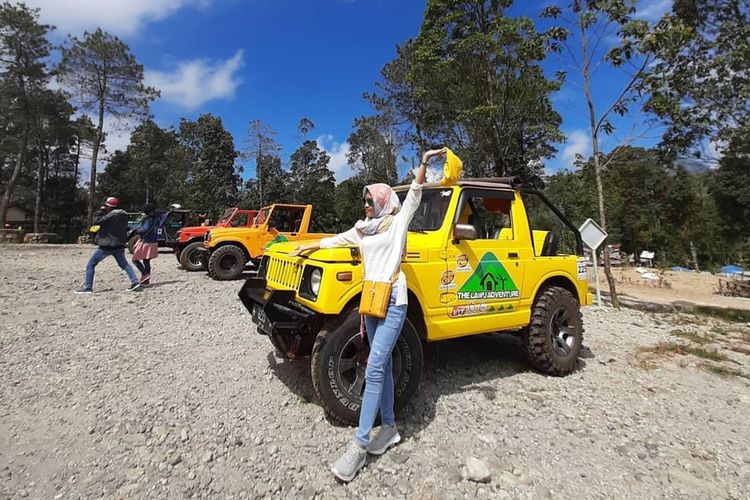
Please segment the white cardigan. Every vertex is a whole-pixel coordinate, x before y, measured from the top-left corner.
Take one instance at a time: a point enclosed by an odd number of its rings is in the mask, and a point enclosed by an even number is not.
[[[422,185],[413,181],[400,210],[394,217],[388,230],[383,233],[361,237],[359,233],[355,227],[331,237],[320,239],[320,248],[329,248],[354,245],[359,246],[364,264],[365,272],[364,280],[390,283],[402,260],[408,227],[420,203],[422,195]],[[396,305],[403,305],[408,303],[406,280],[404,273],[400,272],[394,286],[397,290]]]

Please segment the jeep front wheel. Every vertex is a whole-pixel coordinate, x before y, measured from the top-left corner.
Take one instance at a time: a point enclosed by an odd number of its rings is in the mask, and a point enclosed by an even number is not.
[[[523,332],[522,341],[528,359],[533,367],[549,375],[561,376],[572,372],[577,362],[581,348],[583,336],[583,325],[578,302],[568,290],[558,287],[549,287],[538,296],[532,310],[531,323]]]
[[[346,424],[357,425],[365,387],[365,373],[369,349],[368,343],[359,336],[360,316],[354,308],[345,319],[329,328],[324,327],[317,336],[312,352],[311,373],[314,389],[327,414],[336,420]],[[422,375],[423,365],[423,353],[420,339],[413,324],[407,317],[392,354],[392,360],[395,400],[395,410],[400,410],[411,398],[418,387]]]
[[[213,251],[208,261],[208,272],[211,277],[217,280],[230,280],[238,278],[242,274],[247,260],[242,249],[235,245],[225,245]]]
[[[179,259],[182,268],[188,271],[199,271],[207,269],[206,259],[208,254],[204,247],[203,242],[198,241],[187,244],[180,252]]]

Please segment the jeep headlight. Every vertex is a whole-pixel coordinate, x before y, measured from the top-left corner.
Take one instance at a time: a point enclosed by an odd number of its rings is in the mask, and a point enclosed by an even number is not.
[[[311,272],[310,279],[310,289],[313,295],[317,296],[320,290],[321,283],[322,279],[322,272],[318,267]]]
[[[303,270],[300,284],[298,292],[300,296],[312,301],[317,300],[321,287],[323,270],[319,267],[310,265],[306,265]]]

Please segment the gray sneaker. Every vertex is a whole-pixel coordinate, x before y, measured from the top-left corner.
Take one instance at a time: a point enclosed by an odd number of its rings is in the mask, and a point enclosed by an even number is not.
[[[343,455],[336,461],[331,470],[336,477],[343,481],[348,482],[352,480],[360,469],[366,464],[367,450],[353,440],[347,446],[347,448]]]
[[[401,438],[400,434],[398,432],[396,425],[381,425],[377,434],[371,442],[368,451],[370,454],[379,455],[383,454],[392,446],[400,442]]]

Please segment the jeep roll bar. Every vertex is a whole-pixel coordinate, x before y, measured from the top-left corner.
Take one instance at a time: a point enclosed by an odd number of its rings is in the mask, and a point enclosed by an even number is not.
[[[539,191],[531,189],[525,189],[521,190],[519,184],[519,190],[523,193],[527,193],[537,197],[574,233],[576,241],[576,255],[580,256],[584,255],[582,238],[578,228],[574,226],[566,216],[559,210]]]

